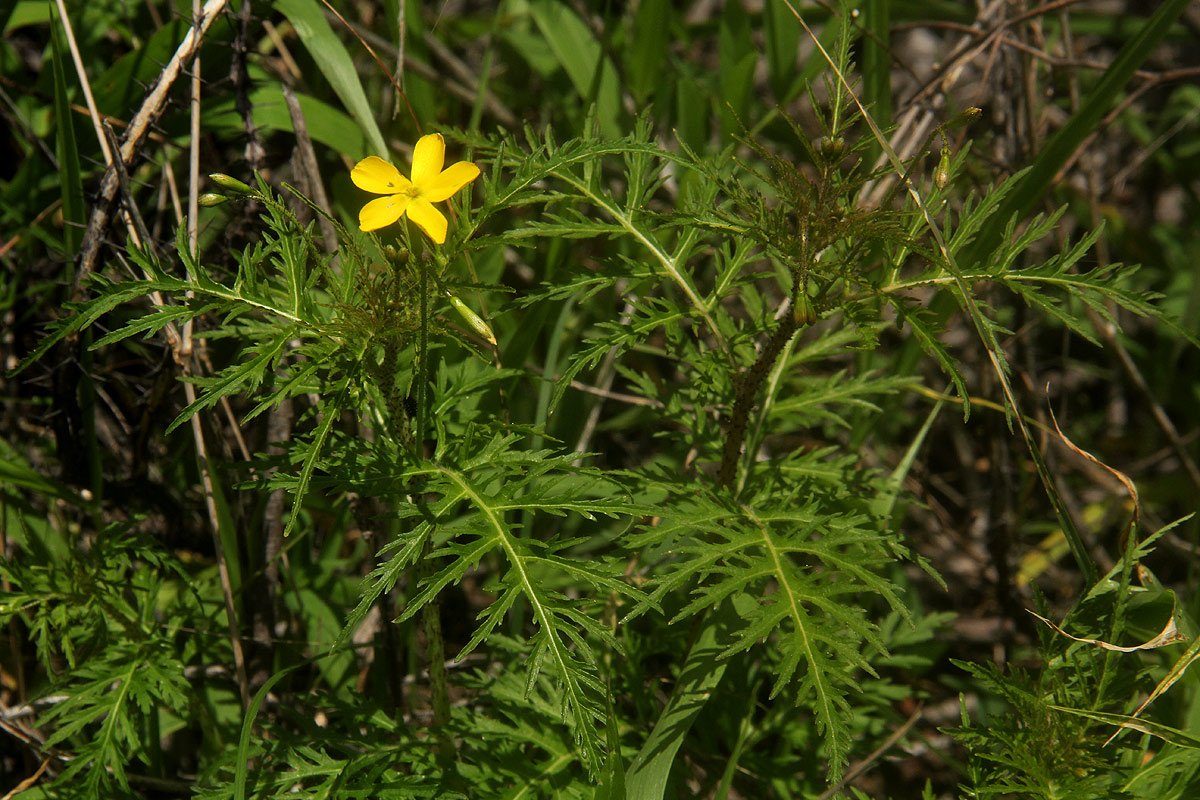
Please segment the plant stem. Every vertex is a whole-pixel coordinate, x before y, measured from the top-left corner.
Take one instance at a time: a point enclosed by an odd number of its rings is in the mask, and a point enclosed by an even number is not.
[[[428,411],[427,407],[428,353],[428,336],[429,314],[428,294],[429,288],[428,261],[422,253],[416,260],[419,273],[419,290],[420,318],[417,371],[413,378],[416,390],[416,419],[417,423],[416,452],[418,457],[422,456],[427,433]]]
[[[429,675],[435,734],[438,739],[439,758],[448,761],[453,759],[453,743],[448,732],[449,717],[448,676],[445,666],[445,648],[440,619],[440,600],[435,596],[422,608],[422,619],[425,635],[425,657]],[[419,279],[420,322],[417,371],[415,376],[417,397],[417,433],[414,452],[417,458],[424,458],[424,444],[428,433],[429,395],[428,386],[429,260],[423,255],[417,259]],[[417,569],[418,586],[434,575],[433,544],[430,537],[425,543]]]
[[[749,416],[759,389],[783,348],[800,327],[794,313],[787,313],[783,318],[752,366],[735,378],[736,393],[718,476],[718,487],[727,487],[732,484],[744,441]],[[801,282],[797,280],[793,292],[792,303],[794,308],[799,291],[803,291]]]
[[[398,438],[402,447],[410,453],[415,453],[412,429],[404,407],[402,389],[397,374],[400,342],[398,337],[389,337],[384,345],[384,358],[376,378],[381,389],[385,394],[389,426],[392,434]]]
[[[435,733],[437,737],[439,758],[447,761],[452,760],[454,754],[453,743],[448,732],[450,714],[448,692],[449,685],[448,674],[445,664],[445,648],[440,619],[440,599],[435,596],[421,609],[425,635],[425,656],[428,672]],[[431,577],[435,572],[432,556],[433,545],[431,538],[426,540],[418,568],[419,583]]]

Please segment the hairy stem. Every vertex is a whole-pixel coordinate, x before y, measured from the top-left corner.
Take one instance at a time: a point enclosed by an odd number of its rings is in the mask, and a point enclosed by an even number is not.
[[[389,426],[392,434],[398,438],[402,447],[409,452],[415,452],[412,429],[403,403],[403,392],[397,374],[400,345],[399,337],[388,337],[384,347],[384,356],[377,379],[380,387],[385,393]]]
[[[438,751],[440,759],[449,760],[453,758],[453,744],[448,732],[450,714],[448,673],[445,664],[445,648],[440,619],[440,599],[435,596],[421,609],[425,636],[425,657],[428,669],[435,734],[438,740]],[[433,543],[427,538],[418,567],[418,577],[421,582],[435,573],[432,556]]]
[[[445,666],[445,648],[440,619],[440,601],[435,597],[423,607],[422,615],[425,637],[425,657],[429,674],[435,733],[438,739],[439,758],[449,761],[453,756],[453,745],[448,732],[449,715],[448,676]],[[429,299],[429,261],[423,256],[417,260],[420,279],[419,285],[420,317],[418,360],[416,375],[417,422],[416,455],[422,457],[429,424],[428,355]],[[433,544],[431,539],[427,539],[417,569],[418,585],[435,573],[432,555]]]
[[[744,442],[749,416],[759,389],[767,376],[783,348],[794,335],[800,326],[795,313],[787,313],[759,354],[754,364],[735,379],[736,392],[718,477],[718,487],[727,487],[732,484]],[[794,310],[798,295],[803,289],[800,281],[796,281],[792,300]]]

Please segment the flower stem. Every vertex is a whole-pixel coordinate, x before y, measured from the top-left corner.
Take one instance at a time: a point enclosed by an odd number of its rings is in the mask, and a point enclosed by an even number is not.
[[[439,759],[447,761],[452,760],[454,755],[453,744],[448,731],[449,718],[448,675],[445,666],[445,648],[440,619],[440,600],[435,596],[421,609],[425,636],[425,656],[429,677],[435,734],[438,740]],[[428,354],[429,300],[429,260],[423,255],[415,260],[419,271],[420,320],[417,369],[415,374],[417,411],[417,430],[415,454],[418,459],[423,458],[429,422]],[[418,586],[433,576],[436,570],[432,554],[433,544],[431,538],[426,540],[417,569]]]
[[[419,289],[420,319],[417,368],[414,380],[416,385],[417,423],[416,445],[418,458],[422,455],[427,433],[428,411],[427,404],[428,392],[428,346],[429,304],[428,300],[429,280],[428,272],[429,266],[427,258],[422,254],[416,261],[419,273]]]

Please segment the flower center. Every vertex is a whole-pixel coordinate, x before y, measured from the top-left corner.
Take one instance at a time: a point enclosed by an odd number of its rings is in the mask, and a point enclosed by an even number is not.
[[[411,184],[406,188],[404,189],[402,193],[414,199],[420,197],[421,193],[420,188],[413,184]]]

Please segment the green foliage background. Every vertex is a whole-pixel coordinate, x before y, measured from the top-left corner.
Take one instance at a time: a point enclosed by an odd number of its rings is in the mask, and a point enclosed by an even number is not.
[[[0,657],[0,790],[16,798],[799,797],[1194,797],[1200,790],[1200,710],[1195,673],[1196,322],[1197,26],[1184,0],[1121,16],[1087,3],[975,15],[960,4],[631,3],[594,5],[563,0],[327,6],[313,0],[231,5],[210,0],[198,51],[157,109],[154,99],[198,9],[162,5],[9,3],[0,10],[8,161],[0,180],[6,354],[0,461],[0,612],[6,644]],[[483,174],[447,203],[449,240],[437,246],[407,222],[362,233],[350,167],[369,154],[407,168],[413,142],[434,131]]]

